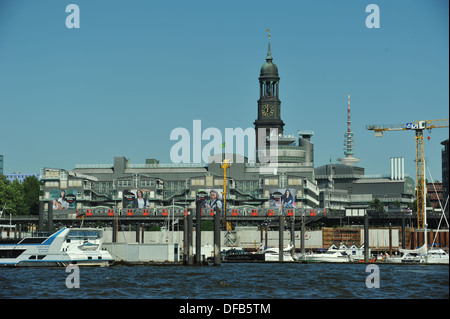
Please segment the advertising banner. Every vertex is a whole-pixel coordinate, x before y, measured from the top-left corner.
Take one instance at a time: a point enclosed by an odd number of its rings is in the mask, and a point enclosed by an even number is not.
[[[279,188],[275,189],[269,189],[270,198],[269,203],[269,205],[271,209],[296,208],[297,206],[297,189],[288,189]]]
[[[149,199],[150,190],[148,189],[128,189],[130,190],[125,190],[123,193],[123,208],[139,208],[143,209],[145,208],[149,208],[150,204]]]
[[[50,191],[50,199],[52,203],[53,210],[74,209],[76,209],[76,202],[77,190],[52,190],[54,191]]]

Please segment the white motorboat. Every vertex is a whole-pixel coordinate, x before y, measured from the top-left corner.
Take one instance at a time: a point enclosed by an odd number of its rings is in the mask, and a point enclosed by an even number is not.
[[[264,255],[264,261],[278,261],[280,260],[279,253],[279,248],[267,248],[267,249],[260,253]],[[286,247],[288,248],[283,249],[283,261],[294,261],[294,260],[291,255],[292,246]]]
[[[422,263],[426,263],[426,248],[427,247],[423,246],[422,247],[415,249],[399,249],[400,255],[388,256],[383,260],[387,263],[407,263],[411,264]]]
[[[426,263],[429,264],[449,264],[449,254],[446,253],[443,249],[439,248],[440,249],[433,249],[429,250],[426,256]]]
[[[424,255],[418,254],[408,253],[406,254],[400,258],[401,263],[426,263],[426,259]]]
[[[384,258],[384,261],[388,263],[407,263],[434,264],[449,264],[449,255],[442,249],[432,249],[428,250],[423,246],[419,248],[412,250],[404,249],[400,249],[400,255],[396,255]]]
[[[103,237],[103,230],[94,228],[64,228],[47,237],[28,237],[15,244],[0,244],[0,266],[66,266],[70,264],[74,264],[82,266],[109,266],[114,260],[108,251],[102,249]]]
[[[337,249],[333,246],[323,253],[310,253],[302,255],[299,259],[300,261],[311,262],[325,262],[336,263],[351,262],[352,260],[350,256],[347,253],[345,249]]]

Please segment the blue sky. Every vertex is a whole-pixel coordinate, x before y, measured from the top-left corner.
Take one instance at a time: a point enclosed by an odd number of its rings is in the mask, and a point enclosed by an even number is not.
[[[225,1],[63,0],[0,0],[0,154],[4,155],[4,172],[38,173],[44,167],[72,169],[75,164],[113,163],[113,156],[125,156],[133,163],[144,163],[146,158],[156,158],[170,164],[170,150],[176,141],[170,141],[170,131],[181,126],[192,132],[193,119],[202,120],[202,129],[215,126],[224,134],[225,128],[252,127],[257,116],[258,76],[267,52],[267,28],[271,29],[272,56],[279,69],[280,81],[281,116],[285,123],[285,134],[296,134],[298,130],[314,130],[315,166],[323,165],[342,157],[346,123],[347,93],[351,93],[352,127],[355,137],[355,155],[368,174],[389,174],[391,157],[405,157],[406,174],[415,177],[415,144],[413,132],[387,132],[381,139],[365,129],[366,124],[395,124],[421,120],[444,119],[449,118],[449,40],[448,1],[379,1],[345,0],[299,1],[231,0]],[[424,148],[433,178],[441,180],[441,142],[448,138],[448,128],[425,132]],[[380,29],[367,29],[365,7],[371,3],[378,4],[380,11]],[[72,2],[80,7],[80,29],[67,29],[65,8]]]

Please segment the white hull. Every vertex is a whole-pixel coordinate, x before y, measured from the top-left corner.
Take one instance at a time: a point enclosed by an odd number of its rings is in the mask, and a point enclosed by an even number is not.
[[[347,263],[351,261],[348,257],[330,257],[310,256],[305,256],[299,260],[302,260],[300,261],[313,262],[319,262],[338,263]]]
[[[265,253],[264,256],[264,261],[279,261],[279,256],[278,254],[270,253]],[[283,261],[294,261],[291,255],[289,254],[284,253],[283,256]]]
[[[279,248],[269,248],[259,253],[264,255],[264,261],[279,261]],[[283,261],[290,262],[294,261],[294,260],[291,255],[291,251],[293,248],[292,246],[288,246],[288,247],[283,249]]]
[[[385,259],[385,263],[392,263],[415,264],[449,264],[449,255],[441,249],[436,249],[430,250],[426,253],[425,247],[418,248],[420,249],[410,250],[402,249],[399,251],[405,255],[398,257],[389,257]]]
[[[433,249],[428,251],[426,259],[427,260],[427,264],[449,264],[449,255],[446,253],[441,249]]]
[[[338,249],[340,250],[332,249],[331,248],[324,253],[315,253],[305,254],[301,256],[300,256],[299,260],[301,261],[308,262],[316,262],[339,263],[347,263],[352,261],[352,260],[345,250]]]
[[[107,250],[102,250],[101,247],[103,240],[103,231],[99,229],[89,228],[64,228],[46,238],[26,238],[16,244],[10,244],[0,245],[0,266],[42,266],[46,267],[51,266],[66,266],[70,264],[75,264],[81,266],[106,266],[113,262],[113,259]]]

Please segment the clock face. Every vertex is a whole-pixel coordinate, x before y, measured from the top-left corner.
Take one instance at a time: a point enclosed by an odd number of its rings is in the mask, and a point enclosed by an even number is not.
[[[263,104],[262,110],[262,114],[265,116],[269,116],[273,115],[274,111],[274,107],[272,105],[266,104],[264,106]]]

